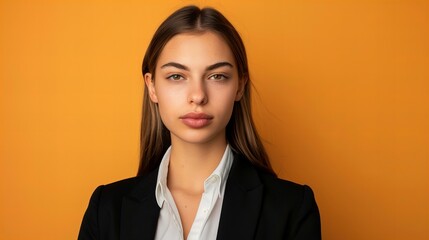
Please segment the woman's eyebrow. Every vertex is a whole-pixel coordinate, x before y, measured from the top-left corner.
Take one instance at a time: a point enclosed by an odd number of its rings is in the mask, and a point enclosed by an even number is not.
[[[161,69],[167,67],[173,67],[184,70],[189,71],[189,68],[188,67],[183,65],[179,63],[174,62],[170,62],[168,63],[167,63],[161,66]]]
[[[227,62],[220,62],[213,64],[206,67],[206,71],[210,71],[224,66],[229,66],[227,67],[233,68],[233,66],[231,63]],[[173,67],[184,70],[189,71],[189,68],[186,66],[176,62],[169,62],[161,66],[161,69],[168,67]]]
[[[219,62],[217,63],[216,63],[207,67],[206,66],[206,71],[210,71],[224,66],[229,66],[227,67],[233,68],[233,65],[231,63],[227,62]]]

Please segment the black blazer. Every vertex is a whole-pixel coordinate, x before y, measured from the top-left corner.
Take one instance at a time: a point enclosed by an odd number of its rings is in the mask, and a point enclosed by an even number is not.
[[[254,167],[246,160],[235,156],[226,185],[225,193],[222,207],[217,239],[222,240],[252,239],[269,240],[283,239],[296,240],[321,240],[320,215],[312,191],[308,186],[304,186],[276,178],[260,171]],[[128,179],[107,185],[98,187],[93,194],[83,219],[78,240],[137,240],[154,239],[160,210],[156,202],[155,191],[158,169],[147,175]]]

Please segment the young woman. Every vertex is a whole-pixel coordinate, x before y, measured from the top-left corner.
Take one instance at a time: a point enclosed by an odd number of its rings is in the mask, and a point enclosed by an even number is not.
[[[168,240],[181,239],[280,239],[309,240],[321,238],[319,213],[311,188],[277,178],[270,165],[268,157],[254,126],[251,114],[249,73],[245,49],[239,34],[225,17],[215,9],[187,6],[176,11],[163,22],[156,32],[147,50],[142,67],[145,84],[141,133],[141,160],[137,177],[98,187],[93,194],[83,220],[79,235],[80,240],[93,239],[164,239]]]

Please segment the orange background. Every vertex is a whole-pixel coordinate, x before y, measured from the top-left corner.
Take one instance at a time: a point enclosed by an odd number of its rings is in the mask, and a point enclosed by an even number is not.
[[[226,15],[242,34],[248,51],[251,72],[257,92],[254,96],[255,118],[272,159],[274,167],[281,177],[309,185],[314,189],[322,217],[323,238],[328,240],[429,239],[429,5],[427,1],[365,1],[321,0],[293,1],[270,0],[258,1],[48,1],[0,0],[0,239],[76,239],[81,220],[95,186],[135,175],[138,166],[139,128],[143,84],[140,69],[142,58],[152,34],[164,18],[179,7],[191,3],[216,7]]]

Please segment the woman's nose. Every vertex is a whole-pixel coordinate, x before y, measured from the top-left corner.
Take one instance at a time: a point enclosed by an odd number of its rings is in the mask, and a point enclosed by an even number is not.
[[[198,105],[202,105],[206,104],[208,100],[206,90],[203,82],[196,82],[191,85],[188,98],[188,102],[194,104]]]

